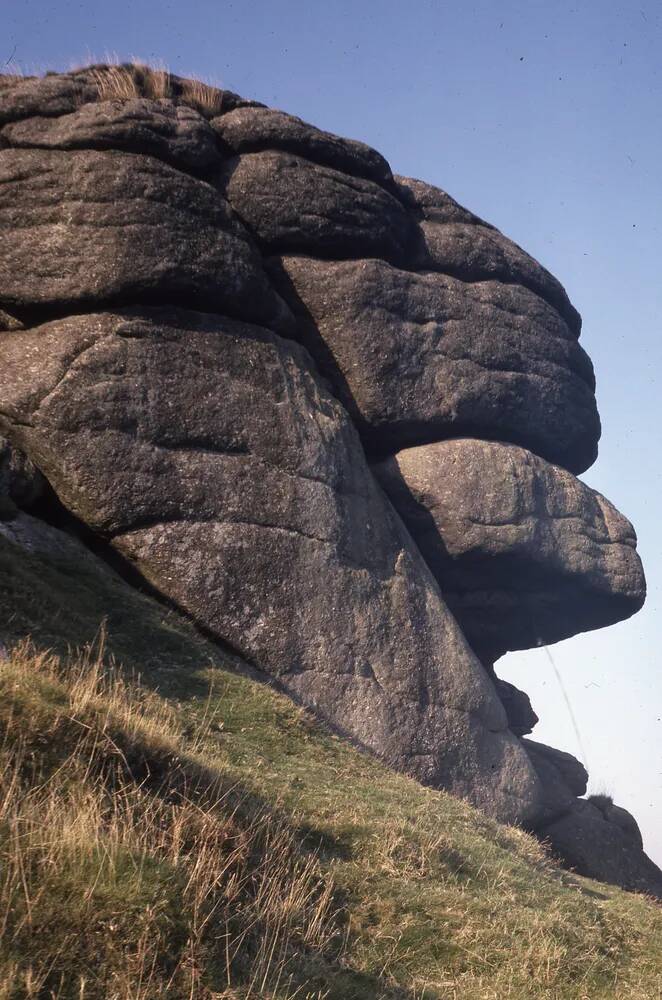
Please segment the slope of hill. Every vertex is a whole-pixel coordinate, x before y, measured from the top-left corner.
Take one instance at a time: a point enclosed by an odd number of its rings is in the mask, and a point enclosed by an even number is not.
[[[347,745],[270,687],[258,682],[237,658],[211,645],[178,616],[127,585],[81,546],[44,527],[31,553],[0,537],[0,632],[8,652],[0,665],[0,717],[2,765],[0,924],[0,998],[201,998],[297,997],[495,1000],[503,998],[656,998],[662,991],[662,909],[651,900],[575,876],[558,868],[535,839],[517,829],[497,824],[456,798],[423,787]]]

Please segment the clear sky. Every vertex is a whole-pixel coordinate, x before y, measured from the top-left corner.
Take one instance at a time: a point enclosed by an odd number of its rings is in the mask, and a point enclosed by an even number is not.
[[[562,0],[447,2],[440,0],[325,0],[197,0],[166,2],[151,0],[0,0],[3,27],[0,66],[32,72],[78,64],[108,54],[163,62],[174,72],[199,76],[298,115],[322,127],[370,143],[386,155],[395,171],[433,181],[521,244],[561,279],[584,318],[583,343],[595,363],[603,434],[600,458],[582,478],[609,498],[635,523],[650,593],[644,610],[627,623],[566,641],[550,649],[577,720],[579,742],[553,668],[543,650],[508,656],[499,665],[501,673],[528,691],[542,721],[532,735],[587,759],[594,791],[606,791],[638,817],[650,855],[662,865],[662,679],[660,673],[662,582],[661,468],[662,328],[662,7],[657,0]]]

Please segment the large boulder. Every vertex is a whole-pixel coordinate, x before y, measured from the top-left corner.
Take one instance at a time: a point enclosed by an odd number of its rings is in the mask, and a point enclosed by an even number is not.
[[[627,618],[640,608],[645,598],[645,581],[632,526],[609,502],[570,473],[515,445],[472,439],[455,439],[404,450],[374,468],[376,473],[418,545],[474,650],[487,664],[509,650],[524,649],[550,643]]]
[[[360,177],[393,187],[393,178],[388,163],[378,152],[361,142],[340,137],[317,128],[294,116],[269,108],[239,108],[212,120],[211,124],[215,129],[225,148],[235,154],[253,153],[271,149],[289,153],[351,175]]]
[[[545,838],[565,865],[585,876],[616,885],[631,891],[639,891],[662,899],[662,872],[644,852],[638,827],[635,820],[627,811],[612,805],[605,808],[600,800],[589,800],[577,800],[567,814],[539,830],[539,835]]]
[[[501,820],[529,822],[539,813],[540,783],[520,742],[508,731],[505,713],[489,678],[471,652],[419,554],[371,476],[354,429],[339,403],[324,389],[304,350],[267,330],[207,314],[157,309],[76,316],[3,336],[3,382],[0,391],[0,422],[12,439],[36,461],[69,511],[103,536],[159,590],[205,628],[280,681],[281,686],[356,741],[422,781],[467,797]]]
[[[267,252],[276,253],[299,252],[323,257],[350,258],[373,256],[396,262],[405,261],[416,238],[415,223],[395,197],[373,181],[344,173],[289,153],[268,150],[237,157],[227,162],[219,181],[221,190],[239,216]]]
[[[400,269],[380,260],[326,261],[288,255],[271,266],[281,292],[298,318],[299,334],[354,419],[370,452],[387,453],[415,444],[463,434],[514,441],[578,473],[588,467],[596,456],[599,428],[591,362],[558,312],[526,287],[489,280],[470,283],[439,273],[417,273]]]
[[[198,173],[219,165],[223,159],[216,134],[209,123],[195,110],[184,105],[176,105],[170,100],[151,100],[136,98],[124,101],[111,100],[85,104],[74,112],[57,117],[36,116],[6,125],[0,133],[10,146],[20,148],[117,150],[154,156],[181,169]]]
[[[258,252],[215,188],[151,157],[120,152],[7,149],[0,151],[0,306],[28,315],[43,314],[43,310],[76,311],[103,302],[182,302],[196,307],[220,310],[253,321],[267,322],[281,330],[290,324],[289,314],[267,280]]]

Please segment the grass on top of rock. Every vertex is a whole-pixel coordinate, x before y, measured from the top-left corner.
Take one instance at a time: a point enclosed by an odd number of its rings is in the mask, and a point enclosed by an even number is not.
[[[205,116],[210,117],[220,114],[223,110],[223,90],[196,79],[185,79],[174,76],[165,68],[155,68],[139,62],[118,64],[109,64],[92,67],[89,72],[98,92],[99,100],[128,100],[141,97],[154,100],[163,99],[175,99],[194,108]]]
[[[221,114],[226,109],[224,105],[224,90],[203,80],[184,78],[170,73],[164,66],[153,66],[137,60],[122,63],[109,57],[106,62],[87,66],[74,72],[84,72],[96,90],[99,101],[127,101],[139,98],[154,100],[169,99],[192,107],[205,117],[210,118]],[[21,71],[17,72],[0,73],[0,90],[26,78],[26,74]]]
[[[648,900],[561,871],[530,835],[492,822],[464,803],[399,776],[330,733],[171,613],[92,561],[29,555],[0,538],[0,634],[11,650],[0,664],[0,869],[0,997],[69,1000],[274,998],[502,1000],[506,998],[656,998],[662,991],[662,908]]]

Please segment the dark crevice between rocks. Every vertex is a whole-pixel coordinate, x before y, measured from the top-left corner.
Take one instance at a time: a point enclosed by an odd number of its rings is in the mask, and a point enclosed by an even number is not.
[[[405,448],[420,446],[451,439],[474,438],[521,446],[546,461],[560,466],[577,475],[593,464],[597,455],[597,446],[569,457],[565,454],[556,456],[550,452],[549,443],[539,438],[532,432],[531,436],[519,433],[516,429],[509,429],[508,436],[504,436],[503,431],[480,423],[474,424],[468,421],[458,421],[451,425],[445,422],[404,420],[390,422],[387,429],[377,426],[370,426],[358,416],[355,404],[349,411],[360,432],[369,461],[373,462],[381,460]],[[340,399],[347,407],[347,403],[341,394]]]
[[[208,297],[155,289],[129,289],[124,292],[101,300],[83,299],[29,304],[0,301],[0,311],[7,309],[18,322],[15,330],[28,329],[53,321],[76,316],[93,315],[99,313],[110,313],[116,310],[150,308],[183,310],[216,316],[267,329],[286,339],[293,339],[267,325],[266,321],[247,317],[244,311],[232,309],[228,304],[213,301]],[[12,331],[3,331],[0,325],[0,334]],[[271,322],[279,317],[273,316]]]

